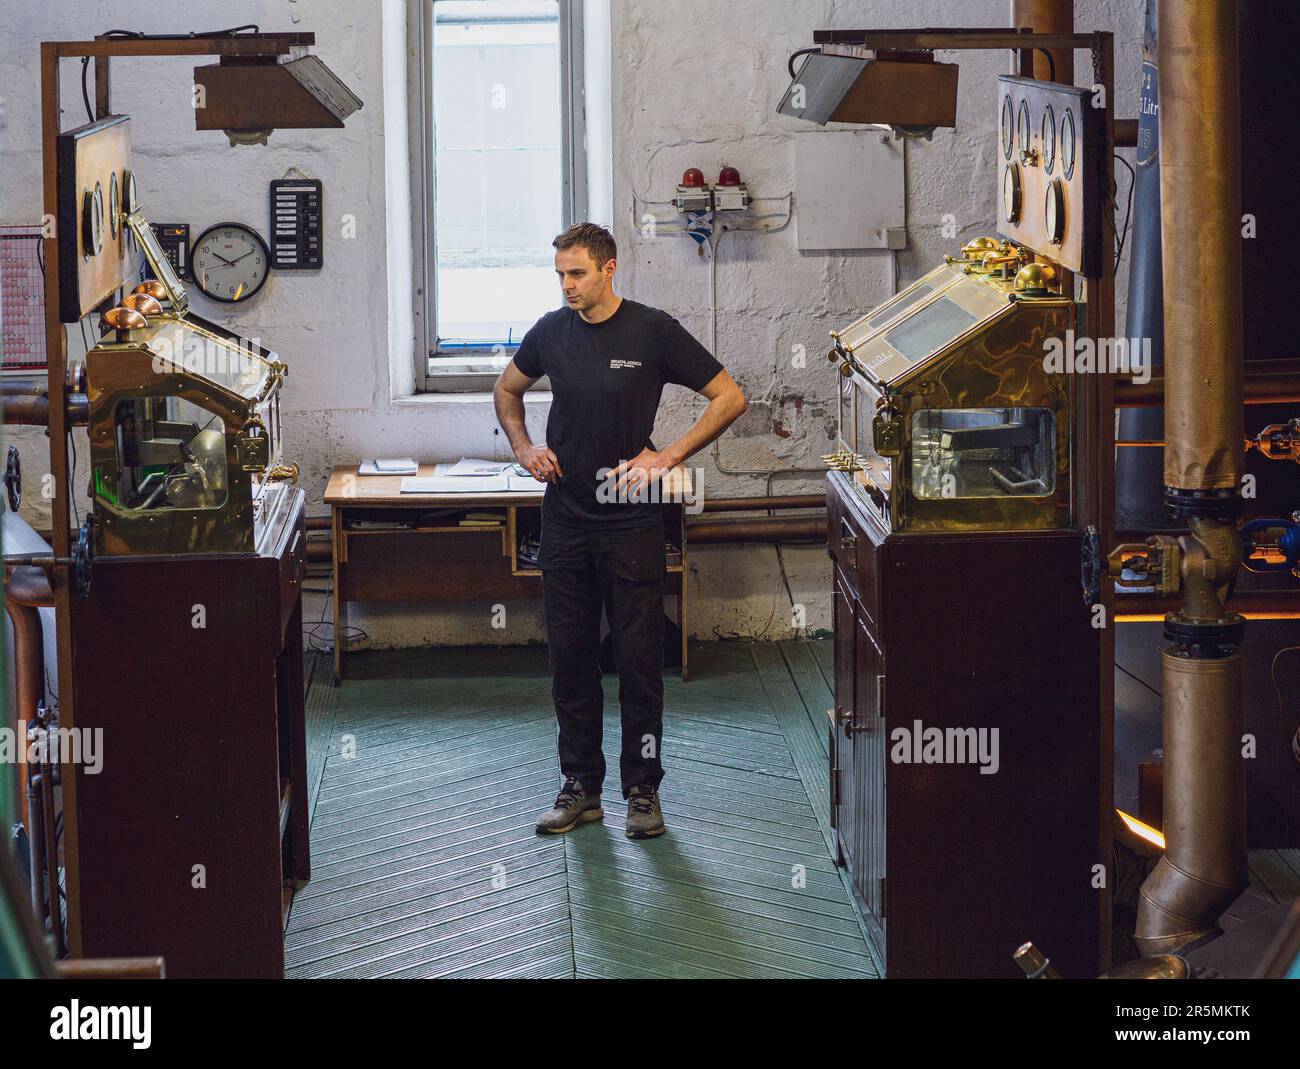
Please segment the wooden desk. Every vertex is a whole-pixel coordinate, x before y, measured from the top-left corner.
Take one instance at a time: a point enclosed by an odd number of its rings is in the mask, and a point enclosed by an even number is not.
[[[444,601],[541,598],[541,572],[518,561],[518,545],[523,534],[540,530],[542,494],[509,493],[432,495],[400,493],[402,476],[360,476],[355,465],[334,467],[323,499],[331,509],[333,557],[334,676],[336,684],[343,679],[349,601]],[[665,594],[675,597],[681,638],[681,679],[688,679],[685,507],[680,503],[664,504],[666,539],[681,548],[681,561],[668,563],[664,584]],[[448,508],[501,513],[499,526],[461,526],[455,520],[422,522],[420,514]],[[664,481],[679,500],[689,499],[690,476],[678,467]],[[434,464],[420,465],[420,477],[433,476]],[[373,524],[393,524],[392,529],[377,529]]]

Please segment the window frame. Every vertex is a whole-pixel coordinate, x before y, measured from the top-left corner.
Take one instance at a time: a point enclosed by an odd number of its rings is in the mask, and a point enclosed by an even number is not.
[[[519,343],[438,349],[437,333],[437,242],[436,133],[434,129],[433,0],[417,0],[412,6],[414,24],[407,31],[419,47],[411,49],[413,100],[410,134],[412,141],[413,280],[416,288],[417,320],[414,379],[416,393],[478,392],[491,387],[511,358]],[[588,179],[586,141],[585,62],[583,0],[559,0],[562,190],[562,225],[566,227],[588,216]]]

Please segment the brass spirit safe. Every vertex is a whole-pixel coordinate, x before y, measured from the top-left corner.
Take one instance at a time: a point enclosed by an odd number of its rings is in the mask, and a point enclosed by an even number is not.
[[[878,308],[837,332],[829,358],[840,363],[839,452],[828,459],[833,466],[850,472],[865,505],[892,533],[1061,529],[1071,526],[1075,498],[1071,466],[1072,376],[1053,370],[1052,347],[1066,345],[1075,322],[1074,303],[1052,290],[1052,268],[1030,261],[1030,253],[1012,244],[982,237]]]
[[[276,354],[190,312],[185,290],[160,248],[148,222],[137,211],[126,220],[158,281],[144,283],[102,317],[105,336],[85,357],[96,552],[109,555],[256,551],[287,501],[285,481],[296,482],[296,468],[281,463],[280,391],[287,369]]]

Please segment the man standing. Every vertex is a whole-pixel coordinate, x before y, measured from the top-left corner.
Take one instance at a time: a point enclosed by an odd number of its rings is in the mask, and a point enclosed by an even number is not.
[[[665,474],[718,437],[747,407],[741,391],[719,362],[670,315],[616,295],[612,285],[617,266],[615,241],[607,229],[585,222],[572,226],[554,241],[556,267],[566,305],[546,315],[527,333],[494,389],[495,412],[520,464],[548,486],[543,500],[540,560],[553,696],[559,728],[559,759],[564,782],[553,808],[538,818],[538,833],[562,833],[602,817],[601,794],[606,768],[602,747],[603,695],[599,662],[601,607],[609,618],[618,670],[622,728],[621,786],[628,803],[627,836],[647,839],[665,831],[657,790],[662,779],[663,578],[666,570],[663,514],[652,489]],[[650,440],[664,384],[677,383],[702,394],[709,403],[695,424],[677,440],[657,451]],[[544,444],[532,444],[525,428],[523,394],[540,377],[548,376],[553,396]]]

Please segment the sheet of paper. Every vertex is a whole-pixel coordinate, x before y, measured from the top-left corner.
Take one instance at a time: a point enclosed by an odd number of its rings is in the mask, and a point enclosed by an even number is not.
[[[409,477],[403,479],[400,487],[401,493],[420,494],[480,494],[504,492],[507,488],[505,476],[498,475],[487,477],[457,476]]]
[[[360,475],[415,475],[419,469],[418,463],[413,458],[398,458],[394,459],[379,459],[363,461],[359,466],[358,471]]]
[[[507,474],[507,489],[513,493],[535,493],[540,494],[544,493],[547,485],[545,482],[541,482],[530,476],[521,476],[511,472]]]
[[[510,462],[478,459],[461,458],[457,463],[450,465],[438,465],[434,472],[440,476],[458,477],[487,476],[498,475],[510,466]]]

